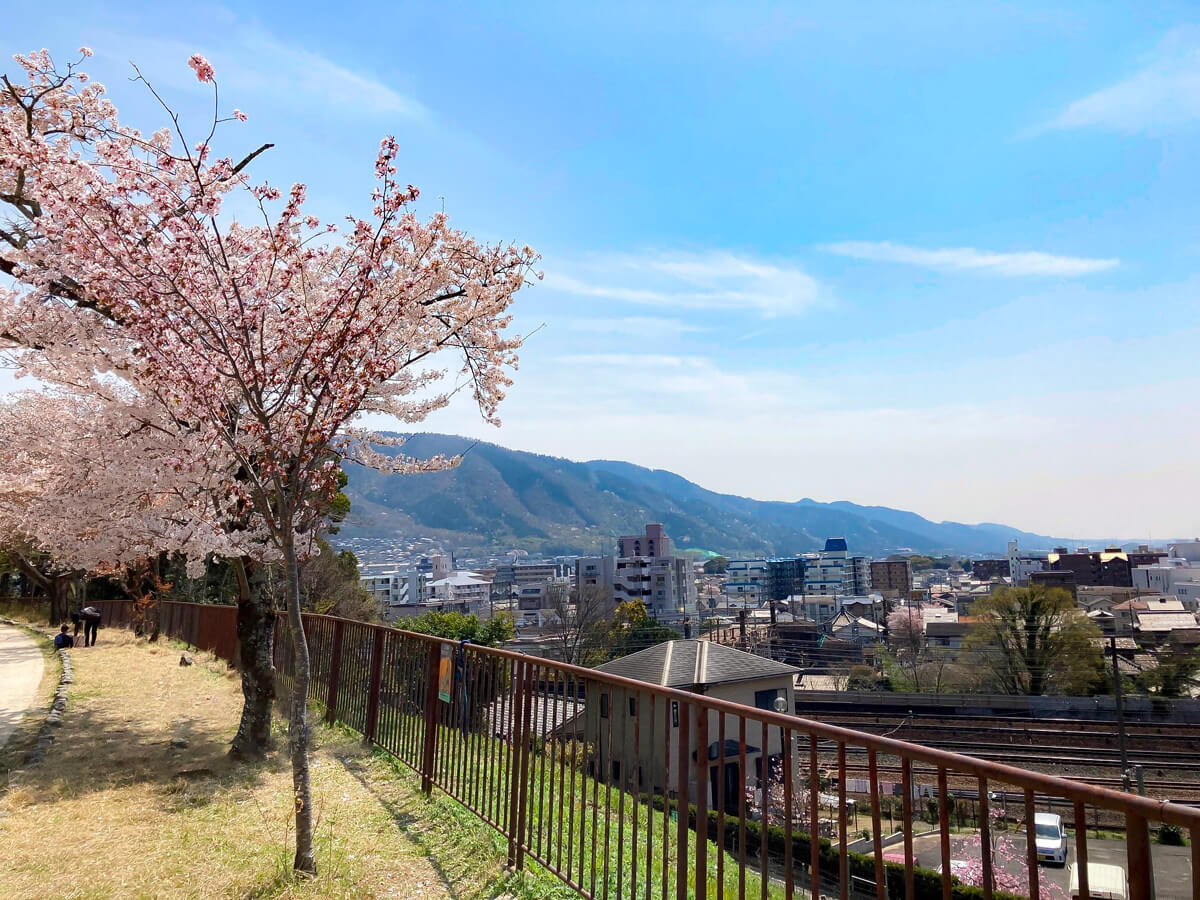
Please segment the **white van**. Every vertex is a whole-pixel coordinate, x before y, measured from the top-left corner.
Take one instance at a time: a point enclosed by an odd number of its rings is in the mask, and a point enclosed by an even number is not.
[[[1035,813],[1035,837],[1037,858],[1039,862],[1046,862],[1061,866],[1066,864],[1067,858],[1067,841],[1061,816],[1051,813]]]
[[[1099,900],[1127,900],[1128,888],[1125,870],[1121,866],[1088,862],[1088,889],[1089,897]],[[1078,864],[1071,864],[1069,871],[1071,900],[1079,900]]]

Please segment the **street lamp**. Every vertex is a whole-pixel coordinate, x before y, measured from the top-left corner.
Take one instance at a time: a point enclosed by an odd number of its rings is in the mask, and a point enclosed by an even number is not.
[[[781,780],[783,776],[783,765],[786,763],[790,767],[791,762],[789,748],[785,748],[785,728],[781,723],[780,730]],[[787,712],[787,708],[786,691],[785,694],[777,696],[773,703],[774,710],[779,714],[783,714]],[[791,816],[791,810],[788,810],[786,815]]]

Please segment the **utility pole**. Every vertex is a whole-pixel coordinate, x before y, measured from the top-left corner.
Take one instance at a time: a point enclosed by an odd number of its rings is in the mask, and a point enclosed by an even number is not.
[[[1116,637],[1115,632],[1110,638],[1110,647],[1112,658],[1116,711],[1117,715],[1120,761],[1124,791],[1130,791],[1130,775],[1128,757],[1127,737],[1123,698],[1123,689],[1117,654]]]

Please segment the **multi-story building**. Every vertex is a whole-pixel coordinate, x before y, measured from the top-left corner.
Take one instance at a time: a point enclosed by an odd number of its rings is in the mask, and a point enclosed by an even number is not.
[[[1046,554],[1021,555],[1018,549],[1018,544],[1017,540],[1010,540],[1008,544],[1007,558],[1009,566],[1009,575],[1014,585],[1024,585],[1028,583],[1032,573],[1043,571],[1047,568]]]
[[[1005,578],[1010,577],[1009,561],[1006,557],[1002,559],[992,559],[974,560],[971,564],[972,577],[981,581],[988,581],[994,578]]]
[[[871,591],[871,579],[870,560],[866,557],[853,557],[849,555],[847,544],[844,538],[827,538],[824,549],[815,558],[807,560],[804,579],[805,593],[844,595],[865,595]]]
[[[490,593],[490,582],[473,572],[463,571],[451,571],[450,573],[429,582],[428,587],[432,598],[456,605],[460,605],[468,609],[479,609],[488,604]],[[435,568],[435,574],[439,574]]]
[[[912,587],[912,569],[908,559],[900,560],[875,560],[870,563],[870,589],[889,599],[910,599]]]
[[[780,602],[795,594],[804,593],[806,560],[802,557],[766,559],[767,575],[767,595],[770,600]]]
[[[695,617],[697,613],[697,592],[694,568],[690,559],[669,555],[670,542],[661,525],[649,524],[644,536],[621,537],[617,543],[622,555],[615,557],[587,557],[576,560],[575,576],[577,588],[582,591],[591,586],[599,586],[610,596],[612,605],[637,599],[642,601],[651,615],[664,623]],[[637,555],[624,555],[629,551],[643,551]]]
[[[870,564],[871,558],[863,556],[849,557],[847,569],[846,593],[853,596],[864,596],[870,593],[872,588]]]
[[[544,583],[572,574],[572,565],[563,563],[529,563],[525,564],[507,564],[497,566],[492,581],[497,587],[505,587]]]
[[[1132,571],[1138,565],[1151,565],[1157,563],[1166,554],[1143,548],[1129,554],[1117,547],[1111,547],[1099,552],[1093,552],[1084,547],[1071,554],[1064,548],[1058,548],[1047,556],[1048,571],[1072,573],[1076,586],[1133,586]]]
[[[726,570],[722,592],[726,601],[739,601],[744,604],[757,606],[766,598],[768,587],[768,568],[767,561],[763,559],[730,560]]]
[[[1187,611],[1196,612],[1200,606],[1200,567],[1193,567],[1188,560],[1181,558],[1166,558],[1155,564],[1139,566],[1132,570],[1133,588],[1175,597],[1179,600]]]
[[[645,535],[623,536],[618,539],[618,555],[625,558],[640,557],[646,557],[650,558],[670,556],[670,540],[661,524],[657,523],[646,524]]]
[[[381,565],[377,566],[367,565],[360,570],[360,583],[372,596],[376,602],[381,615],[386,620],[393,618],[396,607],[415,605],[429,599],[426,574],[413,570],[403,570],[394,566]]]
[[[760,604],[765,601],[783,602],[793,595],[804,593],[806,560],[800,556],[788,558],[752,559],[730,560],[726,571],[723,592],[727,599]]]

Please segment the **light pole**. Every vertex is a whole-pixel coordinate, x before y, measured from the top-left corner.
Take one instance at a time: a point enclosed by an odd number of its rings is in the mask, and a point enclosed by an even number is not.
[[[786,763],[790,771],[791,761],[790,746],[787,746],[785,738],[785,728],[781,723],[780,728],[780,749],[781,761],[780,776],[782,780],[784,776],[784,771],[783,767]],[[773,706],[776,712],[782,715],[788,712],[787,707],[786,690],[783,695],[778,695],[774,701]],[[788,809],[785,814],[789,821],[792,814],[792,810]]]

